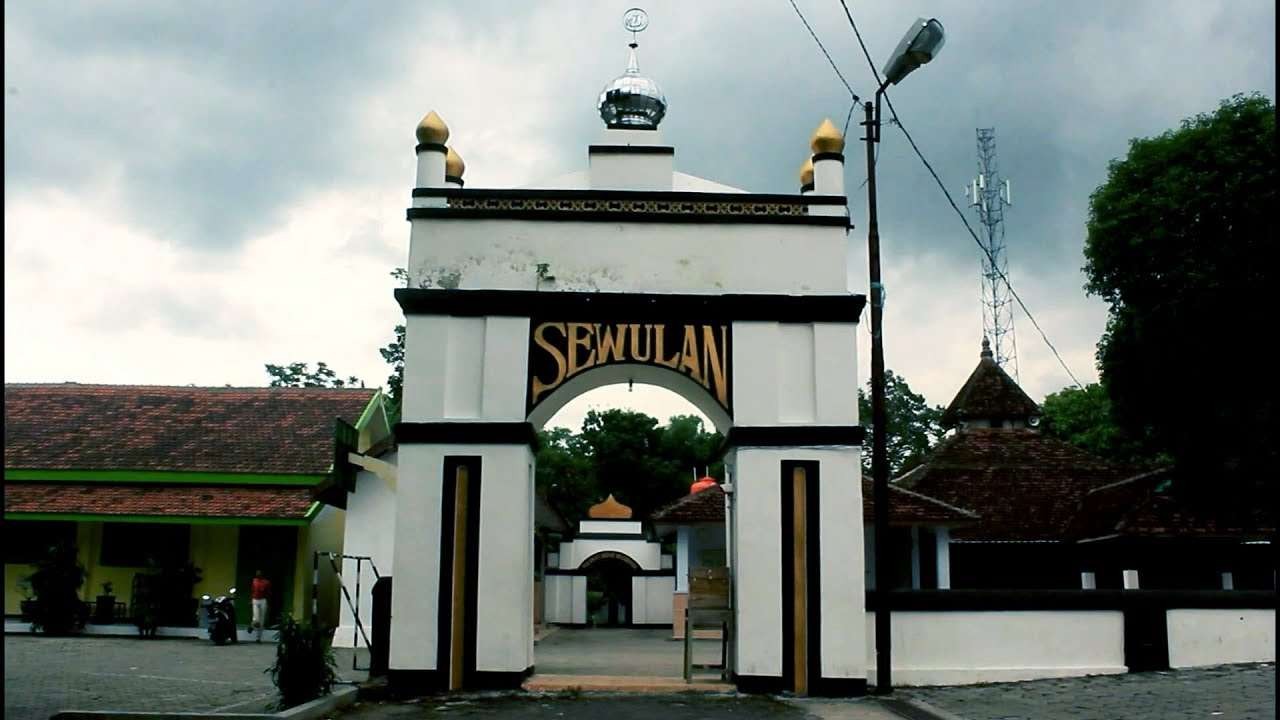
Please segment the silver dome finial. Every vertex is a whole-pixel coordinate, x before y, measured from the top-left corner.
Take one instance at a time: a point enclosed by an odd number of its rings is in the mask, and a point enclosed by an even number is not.
[[[640,74],[636,50],[635,34],[648,27],[648,17],[644,10],[632,7],[624,15],[624,28],[633,34],[626,72],[616,78],[605,87],[599,97],[597,109],[608,128],[635,129],[656,129],[666,113],[667,102],[659,86],[653,79]]]

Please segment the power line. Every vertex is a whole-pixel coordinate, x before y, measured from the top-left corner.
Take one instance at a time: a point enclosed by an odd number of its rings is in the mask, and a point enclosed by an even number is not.
[[[840,80],[846,88],[855,105],[860,102],[860,98],[853,90],[850,84],[842,73],[829,53],[796,4],[795,0],[789,0],[793,9],[821,51]]]
[[[902,132],[916,155],[929,172],[974,241],[987,257],[1012,296],[1029,319],[1064,370],[1077,386],[1084,387],[1066,364],[1058,351],[1003,272],[998,269],[996,262],[971,226],[968,220],[953,198],[951,194],[899,118],[887,92],[884,92],[884,99],[890,111],[892,121]],[[878,87],[883,83],[853,18],[845,0],[839,0],[843,8],[875,79]]]

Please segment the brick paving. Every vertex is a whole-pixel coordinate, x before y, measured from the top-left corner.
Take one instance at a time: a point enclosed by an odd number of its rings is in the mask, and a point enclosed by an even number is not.
[[[970,720],[1189,720],[1273,720],[1276,716],[1276,687],[1275,664],[1239,665],[1171,671],[942,688],[916,688],[899,691],[902,696],[920,699],[933,706]]]

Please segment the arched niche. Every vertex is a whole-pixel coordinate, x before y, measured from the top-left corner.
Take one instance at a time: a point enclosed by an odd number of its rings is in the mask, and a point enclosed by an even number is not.
[[[595,553],[583,560],[578,566],[577,570],[588,570],[594,565],[611,562],[618,562],[624,564],[633,571],[639,572],[643,569],[640,562],[626,553],[618,550],[607,550]]]
[[[589,369],[567,380],[539,402],[529,414],[527,419],[535,428],[540,429],[564,406],[579,395],[605,385],[624,384],[629,382],[660,387],[672,391],[692,404],[709,419],[719,433],[726,436],[733,423],[730,414],[719,404],[708,390],[685,374],[667,368],[641,364],[612,364]]]

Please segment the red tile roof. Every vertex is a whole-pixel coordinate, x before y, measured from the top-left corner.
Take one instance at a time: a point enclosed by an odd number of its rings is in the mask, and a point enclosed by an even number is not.
[[[976,515],[968,511],[903,488],[891,486],[890,521],[896,525],[945,525],[970,523],[976,520]],[[671,524],[682,524],[704,522],[724,523],[725,519],[724,490],[718,485],[704,491],[682,497],[655,512],[652,517],[652,521]],[[863,517],[869,519],[873,516],[874,504],[871,479],[863,478]]]
[[[1162,538],[1210,537],[1240,539],[1268,539],[1276,532],[1275,510],[1268,502],[1237,502],[1227,506],[1191,503],[1168,491],[1171,472],[1168,468],[1144,473],[1093,489],[1084,495],[1069,527],[1070,535],[1077,540],[1099,539],[1116,536],[1127,537]]]
[[[898,485],[979,514],[975,526],[958,529],[953,535],[958,539],[1007,540],[1056,540],[1066,538],[1069,524],[1085,492],[1132,475],[1132,470],[1114,466],[1076,447],[1029,429],[964,429],[941,441],[926,462],[894,481]]]
[[[988,341],[984,339],[980,362],[942,415],[941,420],[943,427],[953,427],[967,420],[1024,420],[1039,413],[1039,407],[995,361],[990,350]]]
[[[890,489],[889,515],[890,524],[897,526],[924,525],[952,525],[973,524],[978,518],[978,514],[963,508],[957,507],[917,492],[891,484]],[[863,510],[864,520],[871,521],[874,516],[874,491],[872,478],[863,478]]]
[[[237,518],[256,519],[304,519],[313,502],[310,489],[305,487],[137,485],[18,482],[5,484],[4,513],[37,513]]]
[[[334,421],[339,417],[354,425],[376,391],[370,389],[280,388],[234,388],[63,384],[5,384],[5,469],[143,470],[309,474],[326,473],[332,461]]]
[[[655,511],[651,517],[652,521],[673,524],[683,524],[703,522],[721,523],[725,522],[725,494],[722,486],[716,485],[702,491],[684,496]]]

